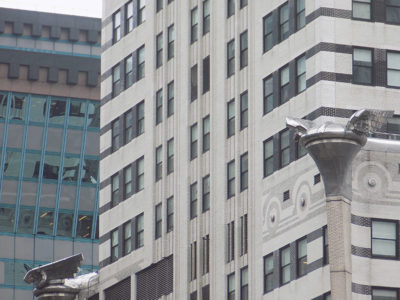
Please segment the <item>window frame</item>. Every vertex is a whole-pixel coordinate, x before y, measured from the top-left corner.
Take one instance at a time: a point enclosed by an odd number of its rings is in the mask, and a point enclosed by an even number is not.
[[[248,280],[248,266],[247,266],[240,268],[240,300],[248,300],[249,283]],[[246,273],[245,278],[246,276],[246,281],[244,284],[244,273]]]
[[[124,140],[124,144],[126,144],[128,143],[134,138],[133,133],[133,124],[134,120],[133,119],[133,115],[132,110],[130,110],[123,114],[124,122],[124,134],[123,136]]]
[[[156,240],[162,236],[162,203],[160,203],[155,206],[155,231],[154,236],[155,240]]]
[[[135,188],[136,188],[135,192],[138,192],[144,189],[144,169],[145,171],[144,162],[144,155],[136,160],[136,184]],[[142,171],[140,166],[140,165],[142,165]]]
[[[145,105],[144,101],[142,101],[136,105],[136,133],[135,131],[136,137],[137,137],[144,133],[145,129]]]
[[[227,19],[234,15],[235,13],[235,0],[227,0],[226,4],[227,6]]]
[[[208,235],[202,237],[202,245],[203,243],[202,252],[202,275],[209,273],[209,269],[210,253],[210,247],[209,249],[210,241],[209,234],[206,234]]]
[[[246,89],[240,96],[240,130],[242,130],[248,127],[248,92]]]
[[[227,300],[234,300],[235,298],[235,272],[233,272],[227,275]],[[233,285],[231,285],[231,282],[233,282]],[[232,278],[234,279],[231,279]]]
[[[208,174],[202,178],[202,211],[203,213],[209,210],[210,210],[210,175]]]
[[[209,91],[210,91],[210,75],[211,77],[210,70],[210,55],[209,55],[203,59],[203,79],[202,77],[203,83],[202,81],[203,85],[202,94],[204,94]]]
[[[229,199],[234,196],[235,196],[235,159],[234,159],[227,163],[227,199]]]
[[[196,64],[192,66],[190,70],[190,101],[192,102],[198,98],[198,65]]]
[[[280,168],[284,168],[285,167],[291,163],[290,150],[290,131],[288,128],[279,132],[279,164]],[[287,144],[285,143],[284,145],[284,138],[288,139],[287,140]],[[283,159],[287,158],[287,160]]]
[[[323,265],[328,265],[329,263],[329,247],[328,234],[328,230],[327,226],[324,226],[322,229],[323,247]]]
[[[374,80],[373,76],[374,72],[373,59],[373,49],[369,48],[359,47],[353,47],[352,60],[352,82],[353,84],[366,85],[372,85],[374,84]],[[371,60],[370,62],[370,66],[366,65],[365,66],[361,65],[365,62],[357,61],[355,59],[355,51],[358,50],[368,50],[370,53]],[[358,81],[356,80],[355,75],[356,74],[355,69],[356,67],[365,69],[368,68],[369,70],[370,78],[370,82],[366,82]],[[359,64],[356,63],[359,62]]]
[[[263,257],[263,264],[264,262],[263,268],[264,272],[263,270],[264,277],[263,275],[263,288],[264,286],[263,293],[265,294],[273,290],[274,290],[274,267],[275,263],[274,260],[273,253],[272,253]],[[272,262],[272,268],[267,274],[266,266],[267,266],[266,262],[270,259]],[[267,288],[267,284],[269,278],[271,281],[271,288],[269,289]]]
[[[121,85],[121,68],[119,63],[112,67],[112,97],[116,97],[117,96],[120,94],[122,90]]]
[[[198,15],[198,8],[196,5],[190,12],[190,22],[191,26],[190,35],[190,43],[192,44],[198,40],[198,26],[199,22]]]
[[[389,24],[400,24],[400,17],[398,21],[388,20],[388,11],[393,10],[395,9],[400,11],[400,3],[398,4],[388,4],[388,1],[386,1],[385,4],[385,22]]]
[[[119,258],[119,229],[117,228],[113,230],[112,230],[110,234],[111,240],[110,244],[111,248],[111,262],[114,262],[118,260]],[[116,236],[116,243],[114,243],[114,236]],[[116,255],[113,254],[117,253],[116,254]]]
[[[204,153],[210,150],[210,115],[206,115],[202,120],[202,134],[203,132],[202,139],[202,152]],[[207,125],[208,122],[208,127]]]
[[[296,31],[297,31],[301,29],[306,25],[305,6],[305,0],[296,0]],[[301,2],[302,2],[303,9],[299,10]]]
[[[115,119],[111,124],[111,151],[112,153],[118,150],[121,146],[121,132],[120,119]],[[118,140],[118,144],[117,142]]]
[[[386,51],[386,62],[387,62],[386,66],[386,70],[387,86],[391,88],[400,88],[400,81],[398,85],[390,85],[389,82],[389,71],[392,71],[398,73],[400,78],[400,52],[398,51]],[[396,55],[399,56],[399,64],[398,62],[399,67],[397,69],[393,68],[389,68],[389,58],[390,54]]]
[[[130,164],[123,168],[123,196],[124,200],[128,198],[134,193],[133,186],[134,181],[132,171],[133,173],[133,168],[132,164]],[[127,178],[129,178],[128,174],[130,174],[130,180],[127,181]],[[128,186],[130,186],[130,191],[128,191]]]
[[[195,241],[190,244],[190,281],[197,279],[197,241]]]
[[[135,217],[135,250],[140,248],[144,246],[144,213],[142,213]],[[142,226],[140,229],[139,224],[139,219],[142,219],[143,228]]]
[[[202,32],[203,36],[206,34],[210,32],[210,4],[209,0],[204,0],[203,3],[203,21]]]
[[[275,145],[274,141],[272,137],[271,137],[263,141],[263,168],[264,178],[272,174],[275,170],[275,165],[274,167],[275,161],[274,149]],[[267,157],[265,156],[266,146],[267,143],[271,143],[272,145],[272,153],[271,155]],[[271,172],[267,172],[266,167],[267,166],[269,161],[272,161],[272,170]]]
[[[122,38],[121,25],[121,12],[122,11],[118,10],[113,14],[112,20],[113,32],[113,36],[112,38],[113,44],[117,43]],[[119,22],[116,21],[120,20],[119,21]]]
[[[374,290],[377,291],[377,290],[386,291],[391,291],[395,292],[396,296],[395,294],[396,299],[395,297],[396,300],[399,299],[399,292],[397,288],[383,287],[372,286],[371,289],[371,300],[374,300]]]
[[[248,152],[246,152],[240,156],[240,190],[241,192],[247,189],[248,189]]]
[[[279,42],[281,42],[285,40],[289,37],[290,33],[290,9],[288,1],[287,1],[279,7]],[[287,19],[284,19],[283,17],[284,11],[285,8],[287,11]],[[283,30],[283,29],[287,27],[287,30]]]
[[[129,1],[129,2],[125,4],[125,24],[125,28],[126,34],[130,33],[134,28],[134,22],[133,15],[134,17],[133,10],[133,1]],[[131,12],[133,13],[129,14],[129,10],[133,11]]]
[[[168,41],[167,54],[167,60],[174,58],[174,48],[175,35],[174,24],[172,24],[168,27],[167,32]]]
[[[174,172],[174,138],[172,138],[167,141],[167,175],[168,175]]]
[[[399,252],[399,238],[398,234],[399,232],[398,225],[398,221],[394,220],[386,219],[378,219],[375,218],[371,219],[371,232],[370,236],[371,250],[371,257],[373,258],[392,259],[396,259],[400,256],[398,254]],[[373,227],[374,223],[379,223],[389,223],[394,224],[395,228],[395,235],[394,239],[383,238],[375,237],[374,239],[373,232]],[[395,253],[394,255],[374,254],[373,240],[388,241],[394,241],[395,249]]]
[[[135,81],[138,81],[145,77],[145,47],[144,45],[137,49],[137,64],[136,75],[137,75],[136,79],[138,79]],[[141,55],[142,53],[142,57]]]
[[[156,36],[156,69],[157,69],[162,66],[163,62],[163,31]]]
[[[306,76],[306,55],[304,54],[302,55],[296,59],[296,94],[300,94],[301,93],[307,89]],[[303,60],[304,62],[304,70],[302,73],[298,73],[300,72],[300,66],[299,66],[302,62]],[[304,87],[301,87],[300,82],[303,82],[304,79]]]
[[[229,138],[235,135],[236,127],[235,116],[235,99],[231,99],[227,104],[227,138]]]
[[[189,192],[189,203],[190,201],[189,210],[190,210],[189,213],[190,221],[198,216],[198,194],[197,181],[196,181],[191,184],[190,183]]]
[[[352,2],[352,19],[359,20],[367,21],[371,21],[372,19],[372,5],[371,0],[369,0],[370,2],[368,3],[364,1],[354,0]],[[369,17],[367,18],[356,16],[355,16],[354,12],[356,11],[355,6],[356,4],[361,5],[369,5]]]
[[[290,71],[289,64],[288,64],[284,66],[279,70],[279,101],[280,105],[281,105],[289,101],[290,97]],[[284,74],[287,70],[287,81],[283,82],[285,74]]]
[[[263,18],[263,53],[265,53],[273,48],[274,44],[273,35],[273,17],[272,12],[264,17]],[[266,26],[269,24],[271,24],[271,26]]]
[[[124,77],[125,75],[125,80],[124,85],[125,83],[125,89],[126,89],[133,85],[134,81],[133,74],[134,74],[133,69],[133,56],[131,55],[127,56],[124,61],[125,70],[124,70],[125,72]],[[130,65],[129,64],[130,61]],[[128,67],[130,66],[130,68]]]
[[[242,256],[248,253],[248,215],[247,213],[240,217],[241,227],[241,243],[240,256]]]
[[[146,1],[144,0],[137,0],[137,24],[139,25],[143,23],[146,19],[145,10],[146,5]]]
[[[163,1],[165,0],[156,0],[156,13],[157,13],[163,9]]]
[[[156,182],[162,179],[162,145],[159,145],[155,150],[155,182]]]
[[[307,253],[308,255],[307,248],[307,238],[306,236],[296,241],[296,266],[297,278],[304,276],[307,274]],[[305,251],[306,249],[305,255],[301,256],[300,255],[300,247],[301,243],[305,243]],[[303,263],[304,267],[303,265],[304,268],[301,267]]]
[[[156,103],[155,108],[156,106],[156,112],[155,117],[156,125],[160,124],[163,120],[163,90],[162,88],[158,90],[157,89],[156,96],[156,100],[155,98]]]
[[[228,78],[235,74],[235,41],[236,40],[232,39],[227,43],[227,78]]]
[[[274,101],[274,92],[273,83],[274,85],[273,75],[271,74],[263,79],[263,115],[265,115],[270,112],[275,108]],[[266,95],[267,89],[267,84],[269,85],[268,81],[271,81],[271,86],[272,88],[269,94]],[[268,110],[270,102],[272,104],[272,108]]]
[[[167,118],[173,115],[174,113],[174,81],[172,81],[168,83],[167,88]]]
[[[240,69],[242,69],[248,66],[248,31],[246,30],[240,34]]]
[[[123,223],[123,256],[127,255],[133,251],[132,246],[132,237],[133,239],[132,232],[132,226],[131,221],[130,221]],[[130,231],[128,238],[127,236],[126,238],[127,229],[128,227]],[[128,246],[128,250],[127,248]]]
[[[114,207],[119,204],[120,200],[120,178],[119,173],[115,173],[115,174],[111,176],[111,206]],[[115,183],[114,182],[115,178],[117,182],[117,187],[115,190],[114,187]]]
[[[247,6],[248,4],[248,0],[240,0],[240,9],[241,9]]]
[[[166,200],[166,231],[167,233],[173,231],[174,227],[174,198],[175,197],[171,196]]]
[[[280,270],[280,286],[282,286],[288,283],[292,280],[291,275],[291,269],[290,271],[291,266],[290,247],[290,245],[286,245],[288,246],[283,247],[279,250],[280,262],[280,266],[279,264]],[[289,253],[289,263],[283,265],[283,252],[285,252],[288,251]],[[284,272],[288,272],[289,274],[289,280],[285,281],[283,280],[283,276]],[[289,271],[286,270],[288,269]]]

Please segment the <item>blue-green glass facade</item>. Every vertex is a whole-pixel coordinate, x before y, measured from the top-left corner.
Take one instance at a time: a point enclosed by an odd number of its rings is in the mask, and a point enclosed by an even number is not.
[[[100,102],[82,99],[55,97],[44,95],[25,94],[2,91],[0,95],[0,171],[0,234],[0,243],[6,243],[6,237],[13,237],[13,244],[17,243],[16,238],[33,238],[32,259],[17,259],[18,255],[6,253],[4,245],[0,247],[0,267],[4,269],[5,278],[0,288],[13,287],[17,289],[32,289],[32,285],[27,285],[22,281],[25,273],[24,263],[30,267],[46,263],[58,257],[57,249],[63,247],[62,241],[69,241],[65,245],[73,252],[78,252],[78,248],[86,248],[93,252],[93,245],[97,244],[97,216],[99,185],[98,175],[99,159],[99,114]],[[97,270],[97,262],[92,258],[81,267],[83,272]],[[50,242],[49,254],[43,255],[34,251],[44,252],[43,247]],[[15,244],[12,251],[20,251]],[[25,244],[29,248],[31,244]]]

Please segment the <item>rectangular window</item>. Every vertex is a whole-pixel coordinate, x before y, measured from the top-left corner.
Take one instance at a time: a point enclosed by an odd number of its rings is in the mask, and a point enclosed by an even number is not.
[[[175,37],[174,28],[174,24],[173,24],[168,27],[168,43],[167,56],[168,60],[172,59],[174,56],[174,43]]]
[[[283,285],[289,282],[290,282],[291,278],[290,269],[291,260],[290,255],[290,248],[291,247],[287,246],[286,247],[280,250],[280,281],[281,285]]]
[[[297,276],[300,277],[306,274],[307,272],[307,238],[305,237],[297,241]]]
[[[248,0],[240,0],[240,8],[242,8],[248,5]]]
[[[353,83],[362,84],[372,84],[372,50],[368,49],[354,48],[353,51]]]
[[[234,74],[235,70],[235,53],[234,44],[234,40],[231,40],[231,41],[227,43],[227,76],[228,78]]]
[[[204,35],[210,31],[210,5],[209,0],[204,0],[203,3],[203,35]]]
[[[144,188],[144,157],[140,157],[136,162],[136,190],[137,192],[143,190]]]
[[[142,47],[137,50],[137,80],[144,78],[145,74],[145,49],[143,45]]]
[[[323,264],[325,265],[329,264],[329,256],[328,239],[328,230],[326,225],[324,228],[323,226]]]
[[[162,122],[163,118],[163,98],[162,89],[161,89],[156,92],[156,125],[157,125]]]
[[[120,121],[119,119],[112,121],[112,152],[114,152],[120,148]]]
[[[111,197],[112,207],[116,206],[119,202],[119,174],[117,173],[111,177]]]
[[[396,23],[396,24],[400,23],[400,2],[397,0],[387,0],[385,6],[386,4],[386,21],[390,23]]]
[[[264,154],[264,177],[265,177],[273,173],[274,171],[274,146],[273,139],[271,138],[263,142]]]
[[[209,239],[209,235],[207,235],[202,238],[203,248],[203,257],[202,261],[203,261],[202,267],[203,265],[202,272],[203,275],[209,273],[209,263],[210,253],[209,244],[210,240]]]
[[[248,64],[248,37],[247,30],[241,34],[240,37],[240,67],[241,69],[247,66]]]
[[[235,11],[235,0],[227,0],[227,18],[232,17],[230,16],[234,15]]]
[[[132,140],[133,138],[133,121],[132,110],[130,110],[124,114],[124,142],[125,144]]]
[[[113,262],[119,259],[119,232],[117,228],[116,230],[112,231],[111,234],[111,261]]]
[[[144,244],[144,217],[143,212],[142,214],[136,217],[135,228],[136,235],[135,233],[136,238],[135,245],[135,249],[137,249],[143,246]]]
[[[161,145],[157,147],[155,153],[155,181],[157,181],[161,179],[162,177],[162,145]]]
[[[372,300],[397,300],[398,298],[398,293],[396,289],[389,289],[377,288],[373,288],[372,291]]]
[[[241,277],[240,279],[241,283],[240,300],[248,300],[248,268],[247,266],[241,269]]]
[[[194,183],[190,185],[190,219],[197,217],[197,182],[194,182]]]
[[[227,281],[227,300],[235,300],[235,274],[233,273],[229,275],[228,274]]]
[[[240,218],[241,226],[241,245],[240,254],[241,256],[247,253],[248,251],[248,215],[246,214]]]
[[[372,220],[371,237],[371,241],[372,255],[377,257],[381,257],[396,258],[397,256],[397,246],[398,242],[397,235],[397,223],[394,221]]]
[[[190,272],[191,270],[190,277],[190,281],[195,280],[197,277],[197,243],[195,240],[190,246]]]
[[[198,8],[196,7],[191,10],[191,43],[193,43],[198,40]]]
[[[197,123],[196,123],[190,127],[190,159],[192,160],[198,156],[198,130]]]
[[[210,89],[210,56],[207,56],[207,57],[203,59],[203,94],[209,91]]]
[[[305,12],[305,0],[296,0],[296,29],[298,30],[304,27],[306,23]]]
[[[145,7],[146,1],[144,0],[138,0],[137,7],[138,10],[137,15],[138,21],[138,25],[144,22],[146,18],[145,13]]]
[[[279,71],[280,81],[280,104],[282,104],[289,100],[290,95],[289,94],[290,89],[289,88],[289,83],[290,79],[289,72],[289,67],[288,65],[284,67]]]
[[[227,107],[227,136],[228,138],[234,135],[235,133],[235,102],[233,98],[232,100],[228,102]]]
[[[198,71],[197,64],[191,67],[191,97],[190,95],[191,101],[192,101],[196,100],[198,96]]]
[[[119,10],[113,15],[113,43],[115,43],[121,39],[121,14]]]
[[[155,211],[155,239],[157,239],[161,237],[162,233],[162,205],[161,203],[157,205],[156,204]]]
[[[129,88],[133,83],[134,79],[133,74],[133,56],[131,55],[125,59],[125,89]]]
[[[279,8],[279,31],[280,35],[279,36],[281,41],[285,40],[289,35],[289,6],[287,1],[286,3]]]
[[[290,138],[289,131],[290,130],[286,129],[279,134],[280,138],[280,166],[281,168],[289,164],[290,162]]]
[[[227,262],[234,260],[234,256],[235,250],[234,252],[235,244],[235,236],[234,232],[235,228],[234,227],[234,221],[231,221],[231,222],[227,224]]]
[[[202,211],[204,212],[210,209],[210,176],[208,175],[202,178]]]
[[[156,40],[156,68],[158,68],[162,65],[163,61],[163,34],[161,31],[161,33],[157,35]]]
[[[172,137],[167,143],[167,174],[169,174],[173,172],[174,170],[174,140]]]
[[[136,136],[138,136],[144,133],[145,124],[144,115],[145,117],[144,110],[144,102],[142,102],[136,105]]]
[[[352,12],[353,18],[357,19],[370,20],[371,18],[371,0],[353,0],[352,7]]]
[[[202,127],[203,133],[203,137],[202,141],[203,141],[202,149],[203,153],[207,152],[210,148],[210,117],[209,115],[203,118],[203,129]]]
[[[159,12],[163,7],[163,1],[165,0],[156,0],[156,12]]]
[[[306,89],[306,58],[304,54],[303,56],[297,59],[296,62],[296,83],[297,93],[300,93]]]
[[[389,86],[396,87],[400,87],[400,52],[387,52],[387,85]]]
[[[235,161],[233,160],[227,164],[227,197],[228,199],[235,195]]]
[[[195,291],[191,293],[190,296],[190,300],[197,300],[197,291]]]
[[[240,95],[240,128],[241,130],[247,127],[248,125],[248,92],[246,91]]]
[[[167,216],[166,224],[167,228],[167,232],[169,232],[173,230],[174,224],[174,207],[173,196],[172,196],[168,198],[166,202],[167,202],[166,214]]]
[[[115,66],[114,66],[112,70],[112,96],[115,97],[120,94],[121,90],[120,70],[120,66],[119,64]]]
[[[272,14],[269,15],[263,18],[263,49],[264,53],[268,51],[272,48],[274,44],[273,39],[273,18]]]
[[[124,237],[123,243],[124,243],[123,249],[124,251],[124,255],[125,255],[129,254],[132,250],[132,232],[131,227],[132,229],[131,222],[126,222],[123,227]]]
[[[130,164],[128,167],[124,168],[123,175],[124,173],[124,199],[128,198],[132,193],[133,191],[132,186],[133,188],[132,171],[132,167]]]
[[[264,77],[263,84],[263,92],[264,96],[263,103],[263,113],[266,114],[274,109],[273,87],[273,77],[272,75],[265,78]]]
[[[168,84],[167,89],[167,117],[169,117],[174,114],[174,81],[172,81]]]
[[[241,191],[242,191],[248,188],[248,154],[247,152],[240,156],[240,187]]]
[[[274,269],[274,264],[273,255],[271,254],[264,257],[264,293],[266,293],[272,291],[273,289],[274,273],[273,275]]]
[[[134,27],[133,12],[133,1],[131,1],[127,3],[125,7],[126,19],[126,33],[128,33],[132,31]]]

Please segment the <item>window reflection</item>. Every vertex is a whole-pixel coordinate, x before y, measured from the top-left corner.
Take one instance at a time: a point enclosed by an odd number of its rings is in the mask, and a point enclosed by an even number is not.
[[[65,213],[59,212],[58,218],[57,235],[60,236],[72,237],[73,213]]]
[[[19,120],[25,120],[26,118],[26,113],[27,97],[29,96],[22,94],[14,94],[11,100],[10,115],[10,119]]]
[[[31,98],[31,104],[29,120],[32,122],[35,122],[44,123],[45,119],[46,105],[46,96],[32,95]]]
[[[40,164],[40,157],[41,157],[40,153],[33,153],[27,152],[25,155],[25,162],[23,176],[26,179],[35,179],[37,180],[39,174]]]
[[[14,227],[15,208],[13,207],[0,207],[0,231],[3,232],[12,232],[14,231],[13,227]]]
[[[66,99],[53,99],[50,104],[49,121],[49,123],[54,124],[64,124],[65,113],[66,109]]]
[[[97,128],[100,126],[100,102],[98,101],[96,102],[89,102],[88,109],[88,127],[92,127]]]
[[[84,102],[76,100],[71,100],[70,105],[69,117],[69,121],[68,121],[70,126],[76,126],[83,127],[84,123],[85,116],[86,110],[86,102]]]
[[[85,158],[83,168],[81,172],[82,178],[82,182],[90,183],[95,184],[97,183],[98,165],[98,160],[88,159]]]
[[[29,208],[25,209],[21,209],[19,215],[18,227],[18,231],[16,232],[21,233],[32,234],[32,232],[34,221],[34,209],[32,208]]]
[[[67,156],[66,156],[64,160],[64,165],[62,179],[63,177],[63,181],[71,182],[77,180],[79,167],[79,161],[80,161],[79,157]]]
[[[58,175],[60,162],[60,156],[58,155],[46,154],[43,169],[43,178],[56,180],[58,179]]]
[[[79,215],[78,219],[76,236],[79,238],[84,238],[89,239],[91,238],[92,220],[92,216],[86,215]]]
[[[6,93],[0,93],[0,118],[1,118],[5,119],[6,117],[7,102],[8,98],[8,94]]]
[[[54,234],[53,233],[54,217],[54,212],[44,208],[40,208],[39,219],[38,221],[37,234],[50,235]]]
[[[8,176],[17,177],[19,176],[20,165],[21,161],[21,152],[15,152],[8,150],[7,151],[4,166],[4,176]]]

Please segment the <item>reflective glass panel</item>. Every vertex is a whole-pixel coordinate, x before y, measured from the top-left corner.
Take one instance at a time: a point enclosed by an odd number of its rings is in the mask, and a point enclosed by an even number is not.
[[[73,218],[73,214],[71,213],[69,213],[59,212],[58,216],[57,235],[57,236],[61,236],[72,237]]]
[[[0,93],[0,120],[3,119],[7,118],[6,117],[7,111],[6,113],[8,97],[8,93]]]
[[[58,155],[50,154],[46,154],[43,169],[43,178],[46,179],[50,179],[57,180],[60,166],[60,156]]]
[[[95,184],[97,183],[98,167],[98,160],[90,159],[85,158],[83,168],[81,172],[82,178],[82,182]]]
[[[28,95],[22,94],[14,94],[11,100],[10,112],[9,114],[10,120],[19,120],[24,121],[26,118],[26,108],[28,101]]]
[[[26,179],[33,179],[37,180],[39,175],[41,154],[39,153],[33,153],[27,152],[25,155],[25,160],[23,176]]]
[[[40,209],[38,221],[37,234],[50,235],[54,234],[53,233],[54,217],[54,213],[51,211],[41,208]]]
[[[55,99],[53,98],[50,104],[49,121],[49,123],[63,125],[66,111],[66,99],[64,98]]]
[[[71,126],[83,127],[84,125],[85,116],[86,112],[86,102],[84,102],[77,100],[72,100],[70,101],[70,105],[69,116],[68,125]]]
[[[94,102],[95,101],[90,101],[88,105],[88,127],[95,128],[99,128],[100,124],[100,101]]]
[[[30,208],[24,209],[21,208],[19,213],[18,230],[17,232],[20,233],[32,234],[34,222],[34,208]]]
[[[64,185],[64,183],[61,187],[60,200],[60,209],[68,209],[72,210],[75,208],[76,190],[76,186],[74,185]]]
[[[4,176],[17,177],[19,176],[20,167],[21,163],[21,152],[15,152],[8,150],[7,151],[4,166]]]
[[[63,170],[62,179],[65,182],[76,182],[78,175],[79,166],[80,158],[75,156],[67,155],[64,159],[64,166]]]
[[[0,232],[13,232],[15,212],[15,208],[13,207],[0,207]]]
[[[32,95],[31,98],[31,104],[29,120],[32,122],[35,122],[44,123],[45,119],[46,107],[46,97],[44,96]]]
[[[78,218],[77,229],[76,236],[79,238],[84,238],[89,239],[91,238],[92,222],[93,219],[92,216],[88,215],[79,215]]]

